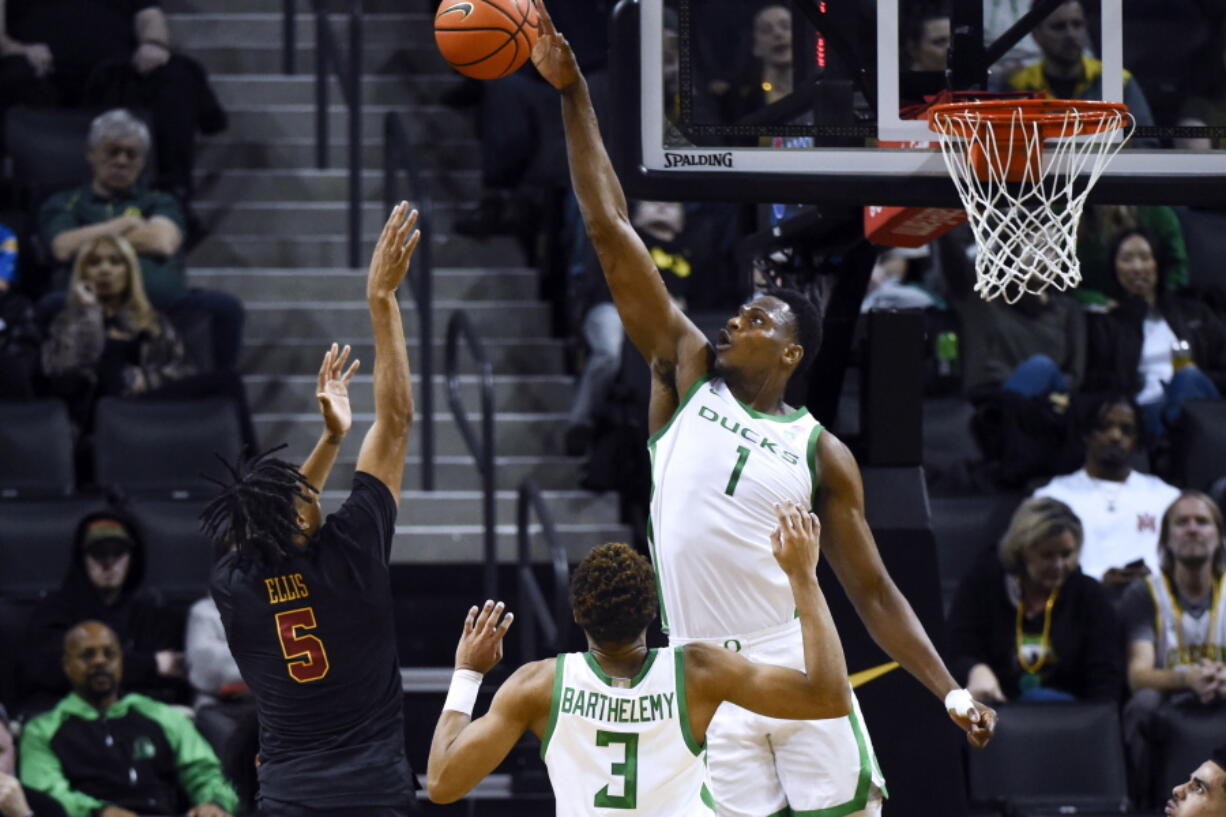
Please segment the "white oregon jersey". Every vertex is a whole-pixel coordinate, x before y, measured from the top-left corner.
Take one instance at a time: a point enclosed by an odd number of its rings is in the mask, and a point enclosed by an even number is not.
[[[738,402],[722,379],[703,377],[694,383],[667,424],[649,439],[653,479],[648,535],[659,587],[663,630],[675,639],[713,638],[750,633],[783,624],[794,617],[795,607],[789,581],[771,553],[771,535],[777,525],[773,505],[788,501],[809,509],[817,485],[816,446],[822,426],[803,408],[787,415],[766,415]]]
[[[685,696],[683,647],[651,649],[640,673],[633,679],[610,679],[589,652],[557,655],[549,723],[540,748],[555,796],[557,817],[600,815],[632,817],[713,817],[714,803],[707,785],[705,746],[698,745],[691,733]]]

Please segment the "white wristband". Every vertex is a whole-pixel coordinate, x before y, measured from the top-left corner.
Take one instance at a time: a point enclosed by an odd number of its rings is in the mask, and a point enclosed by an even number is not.
[[[483,675],[472,670],[458,669],[454,671],[447,697],[443,709],[456,711],[471,716],[473,711]]]
[[[965,689],[956,689],[949,692],[944,699],[944,703],[947,710],[952,712],[961,717],[969,717],[974,710],[974,702],[970,693]]]

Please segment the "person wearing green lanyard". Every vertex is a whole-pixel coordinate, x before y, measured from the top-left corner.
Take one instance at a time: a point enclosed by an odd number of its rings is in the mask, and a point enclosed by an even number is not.
[[[1221,723],[1219,734],[1226,733],[1226,599],[1223,592],[1223,574],[1226,570],[1226,544],[1221,511],[1210,497],[1198,491],[1184,491],[1168,508],[1162,518],[1158,547],[1162,572],[1129,585],[1120,603],[1128,644],[1128,681],[1133,693],[1123,712],[1124,735],[1135,786],[1134,800],[1156,804],[1163,793],[1152,791],[1166,738],[1170,731],[1165,725],[1177,710]]]
[[[1030,498],[1017,508],[996,552],[986,552],[963,576],[949,614],[950,669],[978,701],[1119,700],[1123,682],[1118,618],[1101,585],[1077,569],[1083,536],[1081,521],[1066,504],[1051,498]]]

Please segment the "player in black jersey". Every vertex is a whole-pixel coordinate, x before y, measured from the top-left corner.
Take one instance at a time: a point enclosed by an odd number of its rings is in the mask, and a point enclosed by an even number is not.
[[[396,293],[421,234],[415,228],[418,214],[402,202],[392,213],[374,250],[366,286],[376,354],[374,373],[375,421],[362,442],[350,497],[322,523],[318,499],[352,420],[347,387],[359,363],[344,368],[350,349],[327,351],[319,373],[318,396],[326,428],[301,469],[264,455],[241,462],[232,469],[234,481],[203,512],[204,526],[222,554],[212,572],[211,593],[219,608],[232,654],[256,699],[259,721],[260,809],[268,817],[391,817],[409,812],[415,804],[411,773],[405,756],[401,682],[396,651],[388,566],[413,407],[405,340]]]

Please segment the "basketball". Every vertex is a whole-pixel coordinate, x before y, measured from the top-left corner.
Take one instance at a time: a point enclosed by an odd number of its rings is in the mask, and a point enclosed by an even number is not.
[[[441,54],[454,69],[469,77],[486,80],[504,77],[517,70],[529,58],[540,29],[538,13],[532,0],[443,0],[437,11],[434,24],[435,40]]]

